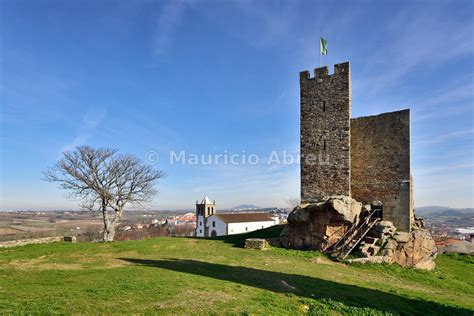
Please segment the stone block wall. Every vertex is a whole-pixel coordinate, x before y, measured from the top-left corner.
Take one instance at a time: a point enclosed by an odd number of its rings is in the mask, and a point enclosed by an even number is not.
[[[364,203],[369,203],[374,200],[379,200],[383,202],[383,214],[384,220],[392,221],[400,231],[410,231],[411,223],[413,216],[412,182],[410,172],[410,110],[404,110],[379,115],[351,119],[351,193],[353,198]]]
[[[351,101],[351,84],[349,62],[334,65],[334,74],[329,75],[328,67],[319,68],[315,69],[313,78],[310,77],[310,73],[306,71],[300,73],[301,128],[300,133],[301,161],[301,197],[302,203],[315,201],[324,196],[337,195],[343,195],[350,196],[350,131]]]

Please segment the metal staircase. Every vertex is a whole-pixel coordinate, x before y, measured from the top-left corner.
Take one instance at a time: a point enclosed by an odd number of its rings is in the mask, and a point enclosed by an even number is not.
[[[354,225],[342,236],[338,242],[333,245],[330,249],[335,257],[342,260],[346,258],[366,235],[375,224],[379,221],[378,217],[374,216],[378,210],[374,210],[365,218],[363,222],[359,223],[358,225]]]

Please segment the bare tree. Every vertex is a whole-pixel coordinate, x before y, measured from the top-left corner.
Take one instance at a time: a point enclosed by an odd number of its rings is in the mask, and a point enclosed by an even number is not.
[[[87,146],[78,146],[75,150],[63,152],[63,157],[44,173],[44,180],[51,182],[59,183],[60,188],[67,190],[70,197],[82,200],[81,206],[90,210],[95,210],[102,213],[104,228],[104,241],[113,241],[118,223],[122,217],[125,205],[140,205],[150,201],[157,192],[154,188],[157,181],[164,176],[164,172],[153,169],[151,165],[145,164],[133,155],[125,154],[118,154],[118,150],[106,148],[94,148]]]

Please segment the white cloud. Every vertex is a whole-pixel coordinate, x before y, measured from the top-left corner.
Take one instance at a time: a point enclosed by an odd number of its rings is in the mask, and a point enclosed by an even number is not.
[[[60,151],[62,152],[74,149],[76,147],[85,144],[94,133],[98,127],[104,119],[106,115],[106,110],[103,108],[92,108],[86,112],[82,119],[78,134],[75,137],[72,142],[61,147]]]
[[[454,139],[458,139],[462,137],[474,134],[474,128],[470,128],[468,129],[460,130],[448,133],[436,135],[434,136],[430,136],[424,139],[418,140],[414,140],[414,142],[413,142],[415,146],[419,145],[430,144],[435,144],[444,142],[448,140]]]
[[[187,6],[193,2],[182,0],[172,0],[164,5],[156,20],[156,27],[153,42],[153,52],[154,56],[159,57],[165,55],[176,29],[181,21],[184,12]]]
[[[452,171],[459,170],[471,170],[471,174],[474,167],[474,163],[470,162],[467,162],[463,163],[459,163],[443,166],[438,166],[426,168],[421,168],[414,170],[414,174],[415,176],[436,175],[449,175]]]
[[[385,45],[376,49],[372,56],[368,56],[364,74],[362,74],[359,84],[365,91],[381,89],[387,86],[391,86],[406,75],[414,70],[425,71],[434,67],[438,67],[447,62],[452,61],[461,56],[467,56],[474,53],[474,45],[472,45],[472,25],[461,25],[457,21],[444,19],[444,8],[438,6],[436,10],[415,11],[405,10],[389,22],[385,35]],[[387,65],[388,67],[378,66],[374,65]]]

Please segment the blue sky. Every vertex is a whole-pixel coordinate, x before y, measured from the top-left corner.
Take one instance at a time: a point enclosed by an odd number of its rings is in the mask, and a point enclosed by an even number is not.
[[[416,206],[443,205],[455,207],[474,207],[474,31],[473,1],[131,1],[17,1],[0,1],[0,46],[1,209],[76,208],[78,201],[69,201],[56,186],[41,180],[41,172],[59,158],[62,151],[83,144],[114,147],[144,159],[151,150],[160,154],[160,161],[156,165],[168,174],[158,185],[160,193],[150,208],[192,208],[195,200],[207,194],[223,208],[248,203],[264,206],[285,206],[285,199],[299,196],[299,168],[298,164],[216,165],[192,165],[170,164],[168,152],[184,150],[188,153],[236,153],[257,154],[264,162],[273,151],[296,154],[299,150],[299,72],[318,66],[318,38],[321,33],[328,40],[329,54],[322,62],[329,65],[345,61],[351,62],[353,100],[352,115],[356,117],[407,108],[412,109],[412,171],[415,182],[415,202]]]

